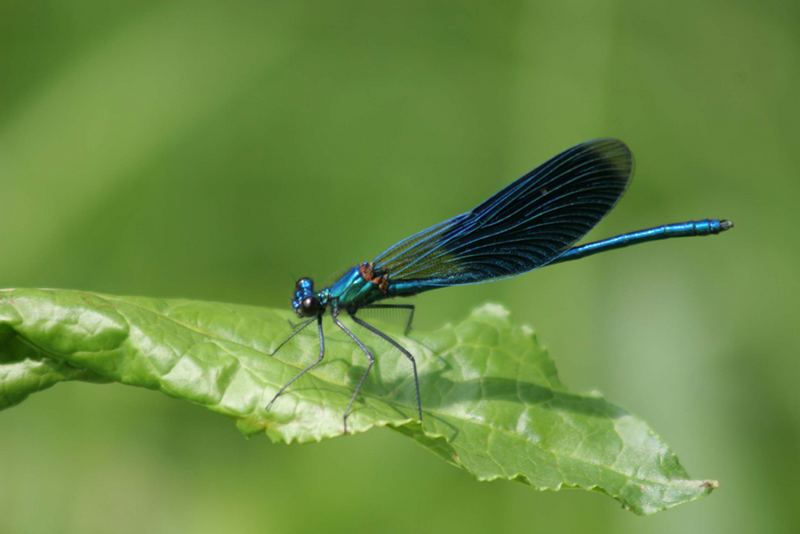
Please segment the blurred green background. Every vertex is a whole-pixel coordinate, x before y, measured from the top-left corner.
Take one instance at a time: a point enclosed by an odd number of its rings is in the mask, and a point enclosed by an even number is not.
[[[293,282],[301,274],[325,280],[424,226],[469,209],[528,169],[574,143],[602,135],[626,139],[637,156],[636,178],[624,199],[590,239],[660,223],[711,216],[732,218],[738,227],[724,236],[652,244],[547,269],[517,279],[426,294],[419,298],[418,329],[463,319],[468,309],[488,300],[505,303],[517,319],[535,326],[569,385],[578,390],[600,389],[611,400],[644,417],[672,446],[694,478],[719,478],[722,488],[708,498],[647,518],[635,517],[602,495],[582,492],[538,493],[517,482],[480,483],[388,429],[303,447],[272,445],[264,437],[247,440],[222,416],[151,392],[115,386],[63,384],[0,414],[0,532],[434,532],[800,532],[800,411],[797,306],[800,253],[793,215],[800,189],[797,141],[800,3],[782,1],[566,2],[206,2],[1,0],[0,10],[0,285],[39,286],[287,306]]]

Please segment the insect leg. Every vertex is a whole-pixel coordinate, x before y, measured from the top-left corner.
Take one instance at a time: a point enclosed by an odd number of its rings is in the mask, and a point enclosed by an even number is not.
[[[269,355],[273,356],[286,344],[298,334],[306,327],[312,322],[316,319],[312,317],[312,318],[295,325],[289,321],[290,324],[295,330],[274,349]]]
[[[416,362],[414,356],[405,348],[389,336],[374,326],[359,318],[352,312],[351,317],[355,322],[388,342],[400,351],[410,362],[412,366],[416,395],[417,409],[420,422],[422,422],[422,414],[420,390]],[[412,315],[413,313],[413,305],[412,307]]]
[[[409,314],[404,332],[404,335],[406,335],[410,332],[414,316],[415,310],[415,305],[409,304],[371,304],[363,307],[363,308],[384,309],[403,309],[409,311]]]
[[[265,410],[269,410],[277,398],[284,393],[287,388],[305,374],[321,363],[324,357],[325,349],[324,337],[322,323],[322,313],[316,317],[318,326],[319,342],[320,349],[317,360],[303,369],[296,375],[279,389],[265,408]],[[301,329],[308,325],[315,318],[312,318],[304,324]],[[296,331],[292,337],[297,333]]]
[[[368,358],[369,362],[356,387],[346,408],[343,418],[344,428],[344,432],[347,433],[347,420],[352,410],[352,406],[356,398],[357,398],[368,375],[375,362],[375,358],[373,354],[356,335],[345,326],[338,318],[337,314],[333,314],[333,322],[352,339],[365,354]]]

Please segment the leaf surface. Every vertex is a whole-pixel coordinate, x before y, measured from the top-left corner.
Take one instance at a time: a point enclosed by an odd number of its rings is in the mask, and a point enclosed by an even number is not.
[[[412,438],[442,458],[483,480],[516,479],[539,489],[579,488],[604,492],[638,514],[652,513],[703,496],[717,487],[716,481],[691,480],[673,453],[647,424],[594,394],[570,393],[558,378],[554,364],[529,327],[513,325],[503,307],[489,303],[477,309],[463,322],[398,340],[417,356],[425,424],[416,421],[413,379],[409,362],[388,344],[351,323],[354,330],[376,352],[378,360],[348,422],[353,433],[384,425]],[[317,333],[312,325],[271,358],[270,353],[290,332],[288,312],[249,306],[195,301],[112,296],[78,291],[18,289],[0,291],[0,410],[61,381],[115,382],[158,390],[234,418],[245,434],[264,432],[271,440],[289,443],[315,441],[343,434],[342,416],[354,386],[367,360],[351,341],[326,320],[327,355],[323,364],[294,384],[268,411],[264,408],[278,389],[318,355]]]

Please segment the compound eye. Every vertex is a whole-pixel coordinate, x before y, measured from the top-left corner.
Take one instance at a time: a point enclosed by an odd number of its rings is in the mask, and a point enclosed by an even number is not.
[[[319,302],[315,297],[309,296],[302,300],[301,307],[303,315],[308,316],[316,315],[319,310]]]
[[[311,290],[313,287],[313,283],[311,279],[309,278],[304,277],[299,279],[298,279],[296,283],[296,289],[298,290],[302,290],[306,289]]]

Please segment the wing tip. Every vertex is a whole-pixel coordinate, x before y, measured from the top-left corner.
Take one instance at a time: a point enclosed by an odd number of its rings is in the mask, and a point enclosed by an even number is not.
[[[596,157],[606,162],[615,171],[627,179],[632,174],[634,164],[632,151],[626,143],[616,138],[609,137],[590,140],[580,145],[585,147]]]

